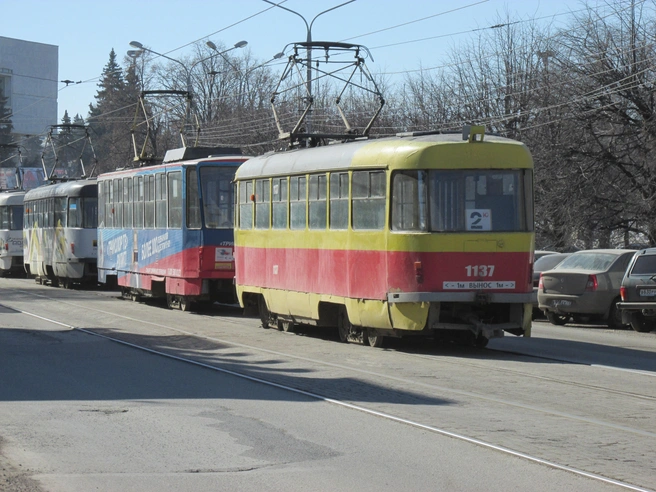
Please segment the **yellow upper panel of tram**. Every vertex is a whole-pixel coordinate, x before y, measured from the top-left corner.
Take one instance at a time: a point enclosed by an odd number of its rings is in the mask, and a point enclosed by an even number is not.
[[[533,162],[530,153],[525,145],[520,142],[506,138],[486,135],[482,141],[473,141],[463,140],[461,134],[437,134],[412,137],[393,137],[376,140],[366,140],[330,145],[308,149],[300,149],[268,154],[247,160],[238,170],[236,179],[244,179],[301,174],[312,172],[335,171],[357,168],[416,169],[493,169],[532,168]]]

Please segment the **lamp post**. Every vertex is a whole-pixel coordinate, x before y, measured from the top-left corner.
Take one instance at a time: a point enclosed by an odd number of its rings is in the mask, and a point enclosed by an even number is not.
[[[143,44],[137,41],[132,41],[128,44],[133,47],[143,51],[147,51],[180,64],[184,69],[186,77],[186,90],[191,96],[193,93],[191,81],[191,77],[192,69],[198,64],[216,55],[202,59],[196,62],[188,68],[181,61],[155,51],[149,48],[143,46]],[[247,41],[241,40],[230,48],[219,53],[214,43],[208,42],[208,46],[214,49],[221,56],[230,51],[237,48],[241,48],[247,45]],[[129,51],[127,55],[131,56]]]
[[[206,45],[213,50],[219,55],[223,57],[226,62],[230,65],[237,71],[239,71],[229,60],[224,54],[234,49],[241,48],[245,47],[248,44],[247,41],[242,40],[237,43],[232,47],[228,49],[223,51],[219,51],[217,46],[211,41],[206,41]]]
[[[325,10],[319,13],[313,18],[309,24],[304,16],[295,11],[269,0],[263,0],[264,2],[292,13],[300,17],[304,21],[307,32],[306,40],[308,45],[306,51],[306,62],[307,66],[306,77],[307,77],[306,86],[308,97],[311,102],[312,96],[312,76],[311,72],[312,54],[312,50],[310,45],[312,42],[312,36],[311,32],[314,21],[320,16],[355,1],[356,0],[350,0]],[[311,130],[311,121],[309,113],[306,122],[307,120],[307,128],[308,134]]]

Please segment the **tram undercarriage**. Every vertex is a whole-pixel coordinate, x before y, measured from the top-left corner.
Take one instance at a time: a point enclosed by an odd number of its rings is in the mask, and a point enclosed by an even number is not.
[[[411,336],[419,336],[439,342],[448,342],[485,348],[490,339],[503,337],[506,332],[519,336],[530,336],[531,304],[522,303],[438,302],[421,303],[423,314],[421,325],[414,320],[415,329],[402,328],[393,324],[400,317],[391,313],[393,304],[370,300],[386,306],[388,313],[387,319],[378,322],[387,326],[366,326],[354,323],[354,316],[349,313],[349,306],[353,306],[353,300],[344,299],[345,304],[320,302],[316,316],[301,316],[286,314],[278,314],[276,309],[265,299],[265,295],[244,293],[243,301],[246,313],[259,313],[264,328],[276,328],[283,331],[293,331],[295,325],[309,325],[331,327],[336,327],[340,341],[360,343],[374,347],[381,347],[386,337],[400,338]],[[365,317],[360,313],[356,314],[361,320]],[[289,312],[288,308],[279,310]]]

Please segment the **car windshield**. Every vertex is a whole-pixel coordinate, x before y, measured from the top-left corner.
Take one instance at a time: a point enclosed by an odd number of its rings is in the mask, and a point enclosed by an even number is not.
[[[604,271],[609,269],[609,268],[618,257],[617,255],[606,253],[578,253],[572,255],[556,266],[555,270],[570,269],[578,269],[594,271]]]
[[[553,254],[544,256],[535,261],[534,268],[535,271],[546,271],[552,269],[567,257],[566,255],[556,254]]]
[[[649,274],[650,275],[656,274],[656,255],[642,255],[637,258],[635,263],[632,269],[632,274],[643,275]]]

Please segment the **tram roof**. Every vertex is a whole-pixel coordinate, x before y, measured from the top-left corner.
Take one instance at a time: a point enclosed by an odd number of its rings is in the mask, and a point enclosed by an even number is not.
[[[22,190],[7,190],[9,191],[4,191],[0,193],[0,206],[13,205],[19,205],[23,203],[26,192]]]
[[[178,168],[185,166],[194,166],[205,163],[219,163],[227,165],[234,163],[241,163],[250,157],[239,154],[228,154],[224,155],[217,155],[207,156],[200,158],[178,161],[167,162],[146,166],[119,169],[100,174],[97,178],[102,181],[106,179],[137,174],[148,174]]]
[[[362,140],[317,147],[297,149],[270,153],[249,159],[241,165],[237,172],[237,179],[245,179],[263,176],[270,176],[344,170],[352,168],[375,168],[386,167],[393,161],[405,160],[411,155],[438,146],[492,145],[505,144],[515,148],[532,163],[528,150],[524,144],[518,141],[493,135],[485,135],[484,141],[471,143],[463,139],[461,133],[450,133],[446,134],[411,135]]]
[[[97,196],[97,183],[96,179],[86,179],[84,180],[76,180],[51,184],[47,184],[31,190],[26,193],[25,200],[30,200],[54,197],[92,197]]]

